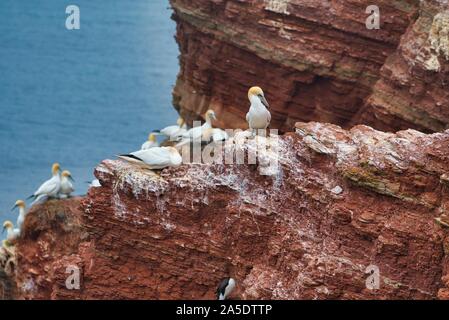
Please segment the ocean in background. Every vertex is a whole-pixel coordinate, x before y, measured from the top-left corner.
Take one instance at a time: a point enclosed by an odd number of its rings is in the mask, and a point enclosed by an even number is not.
[[[51,176],[51,164],[58,161],[64,169],[69,169],[76,181],[76,194],[84,194],[89,186],[84,182],[93,179],[93,169],[102,159],[113,158],[117,154],[137,150],[146,139],[150,130],[175,123],[177,115],[171,104],[171,93],[178,70],[178,48],[174,39],[176,24],[170,19],[171,11],[167,0],[104,0],[100,1],[84,0],[63,1],[56,0],[23,1],[13,0],[0,0],[0,154],[0,220],[11,219],[15,224],[17,213],[10,210],[16,199],[23,199],[32,194],[39,185]],[[65,27],[66,7],[72,4],[79,5],[81,16],[81,29],[69,31]]]

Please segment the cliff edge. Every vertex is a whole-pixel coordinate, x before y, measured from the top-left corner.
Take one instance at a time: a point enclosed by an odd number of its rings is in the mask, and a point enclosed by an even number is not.
[[[297,123],[296,132],[281,136],[279,143],[280,160],[277,175],[261,176],[256,165],[184,164],[180,168],[164,169],[159,176],[120,161],[105,160],[94,171],[102,187],[91,188],[85,198],[50,202],[31,211],[25,224],[25,235],[20,241],[16,280],[20,298],[131,299],[213,299],[216,286],[221,277],[232,275],[239,283],[232,298],[255,299],[423,299],[448,298],[449,230],[434,220],[446,213],[449,205],[449,131],[428,135],[413,130],[401,131],[396,134],[383,133],[364,126],[356,126],[348,132],[335,125],[315,123]],[[77,266],[81,271],[81,285],[79,290],[68,290],[65,285],[68,266]],[[378,268],[380,278],[379,289],[371,290],[365,285],[372,267]],[[48,222],[37,229],[32,225],[43,219]]]

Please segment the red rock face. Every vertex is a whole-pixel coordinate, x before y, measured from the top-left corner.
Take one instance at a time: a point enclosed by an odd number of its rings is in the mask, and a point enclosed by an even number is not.
[[[448,89],[449,79],[449,9],[446,3],[434,1],[422,1],[418,19],[410,26],[400,42],[398,49],[388,58],[381,71],[381,78],[373,88],[373,92],[369,97],[363,107],[355,118],[355,122],[362,123],[368,123],[382,130],[395,130],[413,127],[427,132],[441,131],[448,127],[449,119],[449,93]]]
[[[237,288],[231,297],[246,299],[449,299],[449,216],[449,130],[443,131],[448,122],[447,64],[449,48],[447,41],[448,21],[442,1],[377,1],[381,11],[381,30],[367,30],[365,25],[367,1],[245,0],[171,0],[178,25],[177,36],[181,52],[181,68],[174,94],[174,103],[183,117],[191,121],[211,107],[219,114],[217,125],[226,128],[246,128],[245,116],[248,106],[246,91],[252,85],[262,85],[272,107],[272,127],[291,132],[279,138],[280,165],[273,176],[262,175],[264,165],[185,164],[156,174],[119,161],[104,160],[94,171],[103,186],[90,189],[86,197],[48,203],[32,208],[24,224],[25,231],[17,246],[17,268],[13,279],[18,290],[10,289],[18,299],[212,299],[220,279],[229,275],[237,280]],[[76,266],[80,269],[80,290],[66,288],[67,267]],[[426,134],[413,130],[385,133],[363,125],[344,130],[358,123],[366,123],[387,132],[409,127],[442,133]],[[379,270],[379,288],[372,290],[366,281],[372,279],[366,270]],[[0,288],[11,287],[11,283],[0,274]],[[297,120],[331,122],[341,126],[316,122],[304,123]],[[245,145],[246,152],[254,141]]]
[[[103,187],[91,188],[79,207],[81,216],[63,201],[58,211],[62,215],[79,217],[81,227],[74,238],[61,230],[68,229],[63,225],[47,231],[27,232],[19,247],[21,254],[18,288],[28,288],[23,297],[135,299],[213,299],[216,286],[222,277],[231,276],[238,280],[234,298],[255,299],[420,299],[446,298],[448,291],[449,241],[448,230],[433,220],[448,210],[449,132],[427,135],[411,130],[390,134],[379,132],[365,126],[357,126],[348,132],[334,125],[297,123],[297,132],[281,137],[279,144],[280,166],[275,176],[260,175],[258,165],[185,164],[178,168],[166,169],[157,175],[122,162],[106,160],[94,171]],[[67,290],[64,286],[66,265],[76,263],[82,270],[82,290]],[[380,289],[368,290],[366,268],[371,265],[378,266],[380,274]],[[52,253],[47,259],[39,257],[51,247]],[[27,217],[26,228],[32,228],[30,221],[35,213]],[[41,214],[50,210],[45,207],[35,209]]]
[[[356,124],[366,124],[385,131],[414,128],[430,132],[444,130],[449,122],[448,114],[449,96],[447,92],[449,48],[447,41],[449,18],[446,4],[435,1],[375,1],[380,10],[380,30],[368,30],[365,23],[369,14],[364,12],[373,1],[330,1],[282,0],[248,1],[236,0],[197,1],[171,0],[175,13],[174,17],[178,24],[177,37],[181,52],[180,59],[181,69],[174,92],[174,103],[181,115],[191,121],[210,108],[219,112],[219,120],[216,125],[226,128],[246,128],[245,115],[248,109],[246,90],[253,85],[263,86],[272,108],[272,127],[285,131],[291,131],[296,121],[312,121],[329,122],[348,128]]]

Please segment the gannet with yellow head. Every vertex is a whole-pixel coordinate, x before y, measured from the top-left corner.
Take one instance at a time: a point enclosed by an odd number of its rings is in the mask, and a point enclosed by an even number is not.
[[[69,198],[72,192],[74,192],[74,188],[72,182],[74,182],[74,180],[70,172],[71,171],[65,170],[61,173],[61,178],[59,196],[61,198]]]
[[[157,143],[157,138],[155,133],[150,133],[148,137],[148,140],[141,146],[141,150],[146,150],[154,147],[158,147],[159,145],[158,141]]]
[[[19,214],[17,220],[17,228],[21,229],[23,223],[25,219],[26,213],[27,213],[25,209],[26,208],[26,204],[25,203],[23,200],[17,200],[13,208],[11,209],[14,210],[15,208],[19,208]]]
[[[246,119],[249,125],[249,128],[253,131],[259,129],[265,129],[269,126],[271,119],[271,115],[269,111],[268,112],[269,105],[265,97],[263,90],[259,87],[256,86],[249,89],[248,93],[248,97],[251,104],[248,112],[246,116]]]
[[[117,156],[121,159],[131,163],[135,163],[144,167],[151,169],[162,169],[168,167],[175,167],[179,166],[182,162],[182,158],[176,148],[172,147],[156,147],[149,149],[145,150],[141,150],[127,154]]]
[[[49,198],[53,198],[57,197],[60,189],[61,183],[60,175],[59,174],[60,170],[60,166],[57,162],[52,165],[52,178],[51,178],[43,183],[37,190],[34,194],[29,197],[30,198],[34,198],[34,202],[38,202],[40,200],[45,197]]]
[[[14,227],[13,223],[10,221],[5,221],[3,225],[3,232],[7,231],[6,241],[7,239],[8,244],[12,245],[16,242],[20,235],[20,229]]]

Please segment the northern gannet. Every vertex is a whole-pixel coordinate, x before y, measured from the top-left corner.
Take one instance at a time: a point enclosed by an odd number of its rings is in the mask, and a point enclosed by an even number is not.
[[[3,225],[3,233],[6,229],[7,233],[7,235],[6,239],[9,245],[13,245],[16,242],[20,235],[20,229],[14,227],[13,223],[10,221],[5,221]]]
[[[141,150],[146,150],[154,147],[158,147],[159,145],[159,143],[157,141],[156,134],[154,133],[150,133],[147,141],[141,146]]]
[[[58,163],[54,163],[52,167],[52,178],[43,183],[34,194],[29,197],[30,200],[30,198],[34,198],[34,202],[38,201],[44,197],[57,197],[58,194],[60,189],[60,182],[61,182],[59,173],[60,169],[60,165]]]
[[[229,277],[227,277],[222,280],[219,285],[216,292],[217,298],[217,300],[225,300],[230,294],[234,289],[236,284],[234,279]]]
[[[251,103],[249,110],[246,116],[246,119],[249,125],[250,130],[254,133],[254,130],[262,129],[266,129],[269,125],[271,120],[271,115],[269,111],[268,112],[269,105],[265,98],[263,91],[260,87],[251,87],[248,92],[248,97]]]
[[[191,142],[198,142],[205,141],[205,135],[208,135],[208,132],[211,132],[212,128],[212,121],[217,119],[214,110],[209,110],[204,114],[205,122],[203,125],[192,128],[184,133],[181,137],[182,140],[175,146],[178,148],[182,146]]]
[[[168,167],[174,167],[179,166],[182,162],[182,158],[176,148],[172,147],[155,147],[150,149],[136,151],[129,154],[122,155],[118,156],[119,158],[132,163],[136,163],[142,165],[147,168],[152,169],[162,169]]]
[[[26,213],[27,213],[25,209],[26,206],[24,201],[22,200],[17,200],[13,208],[11,209],[14,210],[15,208],[19,208],[19,214],[17,220],[17,228],[21,229],[23,223],[25,219]]]
[[[92,187],[101,187],[101,183],[100,183],[99,179],[94,179],[91,181],[86,181],[88,182],[85,182],[89,184],[89,188]]]
[[[72,182],[74,182],[74,180],[71,175],[71,174],[68,170],[64,170],[61,175],[60,185],[59,196],[61,198],[69,198],[71,193],[74,192],[74,188]]]
[[[177,121],[177,125],[169,126],[163,129],[152,131],[155,133],[159,133],[163,135],[168,137],[171,141],[175,141],[176,140],[184,134],[187,130],[187,126],[184,120],[185,119],[179,118]]]

